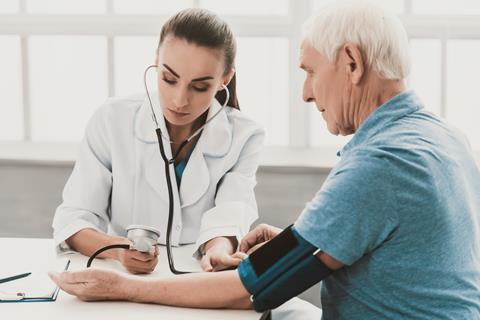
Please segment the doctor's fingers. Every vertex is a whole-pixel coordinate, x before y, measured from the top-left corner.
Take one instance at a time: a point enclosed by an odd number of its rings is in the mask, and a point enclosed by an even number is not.
[[[266,242],[260,243],[258,244],[249,249],[246,253],[248,255],[252,254],[254,252],[266,243],[269,241],[264,241]]]
[[[129,259],[123,263],[124,267],[130,272],[136,274],[146,273],[150,273],[154,271],[156,266],[158,263],[158,259],[156,256],[155,258],[149,261],[141,261],[134,259]]]
[[[238,251],[236,252],[232,255],[233,258],[237,258],[242,260],[248,257],[248,255],[247,254],[243,252]]]
[[[200,262],[201,266],[203,270],[208,272],[215,271],[220,268],[225,267],[238,266],[242,262],[243,258],[239,257],[235,254],[231,256],[232,255],[226,254],[218,254],[216,255],[205,255]]]
[[[127,257],[130,258],[141,261],[146,262],[153,260],[157,258],[158,254],[153,253],[155,254],[146,253],[134,250],[128,250],[126,254]]]
[[[275,237],[279,233],[281,232],[281,229],[265,224],[260,224],[252,230],[246,234],[244,238],[242,239],[240,244],[239,251],[243,252],[247,252],[251,249],[258,244],[262,243],[271,239]]]
[[[242,259],[241,258],[233,257],[230,255],[226,254],[224,255],[218,256],[213,259],[213,263],[214,267],[221,266],[238,266],[242,261]]]

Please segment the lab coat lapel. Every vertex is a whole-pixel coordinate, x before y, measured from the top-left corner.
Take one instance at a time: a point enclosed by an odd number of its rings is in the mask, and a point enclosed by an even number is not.
[[[164,162],[160,153],[157,137],[155,131],[156,127],[153,121],[148,100],[146,99],[138,112],[135,127],[135,134],[138,140],[145,143],[144,151],[144,161],[145,179],[158,194],[161,199],[168,205],[168,189],[166,181]],[[162,131],[164,137],[163,142],[167,158],[171,159],[171,147],[169,141],[168,131],[165,124],[164,118],[158,103],[158,97],[152,97],[152,102],[159,126]],[[174,208],[176,212],[180,209],[179,202],[178,189],[173,168],[170,166],[170,175],[172,184],[174,199]]]
[[[188,162],[182,177],[180,188],[181,207],[183,208],[194,204],[203,196],[207,193],[211,180],[211,173],[209,170],[208,162],[211,157],[217,158],[222,157],[227,153],[231,146],[232,135],[231,128],[225,110],[223,110],[213,119],[206,125]],[[221,107],[215,99],[214,102],[210,108],[209,113],[207,118],[210,119]]]

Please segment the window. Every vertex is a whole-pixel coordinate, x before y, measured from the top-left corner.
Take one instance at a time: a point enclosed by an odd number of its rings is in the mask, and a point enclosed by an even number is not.
[[[238,71],[237,75],[238,97],[241,110],[254,119],[262,124],[266,129],[266,145],[286,146],[288,141],[288,100],[289,96],[288,87],[288,69],[284,67],[288,65],[288,40],[285,38],[255,38],[239,37],[237,40],[238,51],[236,65]]]
[[[143,83],[144,72],[147,67],[155,63],[155,56],[158,40],[158,38],[153,36],[120,36],[114,38],[114,85],[114,95],[126,96],[126,95],[144,93],[144,81]]]
[[[434,39],[413,39],[410,41],[412,65],[411,73],[408,79],[408,84],[420,97],[428,110],[438,115],[442,115],[442,110],[440,101],[441,93],[441,44],[440,40]]]
[[[417,14],[428,15],[480,15],[480,2],[477,0],[449,0],[445,1],[431,0],[417,0],[412,2],[412,7],[413,13]]]
[[[0,52],[2,52],[2,59],[0,59],[0,85],[0,90],[2,98],[2,106],[0,109],[0,139],[7,140],[21,140],[23,137],[23,119],[22,96],[22,78],[20,38],[16,36],[4,36],[0,35]]]
[[[26,12],[36,14],[100,14],[105,12],[106,8],[106,0],[40,0],[26,0]]]
[[[238,94],[242,111],[263,124],[267,133],[266,143],[270,146],[288,147],[339,148],[349,141],[350,137],[335,137],[328,132],[321,115],[314,106],[303,102],[300,96],[305,74],[297,68],[302,23],[313,11],[334,0],[243,0],[184,0],[168,1],[146,0],[1,0],[0,5],[0,49],[2,53],[0,87],[4,101],[0,113],[0,140],[31,141],[65,141],[76,142],[82,137],[86,123],[94,111],[109,96],[123,96],[143,92],[143,71],[153,61],[161,25],[172,14],[184,8],[197,6],[215,11],[229,23],[237,37],[238,53],[236,62]],[[474,95],[477,90],[475,75],[480,71],[476,58],[480,55],[480,2],[476,0],[374,0],[387,9],[401,16],[410,38],[413,71],[407,79],[409,87],[417,91],[428,109],[445,118],[467,135],[474,148],[480,151],[480,127],[474,122],[480,115],[480,104]]]
[[[256,0],[229,1],[221,0],[200,0],[199,5],[204,8],[211,10],[221,15],[247,16],[266,15],[288,15],[288,0],[264,0],[260,1]]]
[[[121,14],[172,14],[180,10],[191,6],[193,1],[187,0],[164,1],[154,0],[113,0],[113,12]]]
[[[105,65],[107,57],[105,40],[99,36],[31,36],[29,42],[29,49],[31,112],[32,140],[39,141],[76,141],[81,139],[88,119],[96,108],[107,98],[107,78]]]
[[[0,14],[10,13],[14,13],[18,12],[19,8],[19,5],[18,0],[2,0],[0,3]]]
[[[480,40],[452,40],[448,42],[447,65],[447,89],[446,116],[449,121],[459,128],[469,137],[473,148],[480,151],[480,132],[478,122],[480,115],[480,102],[478,98],[479,85],[478,76],[480,72],[480,63],[477,62],[480,55]]]

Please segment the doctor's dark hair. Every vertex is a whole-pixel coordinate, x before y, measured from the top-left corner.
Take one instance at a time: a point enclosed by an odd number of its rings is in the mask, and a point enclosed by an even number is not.
[[[236,51],[236,43],[232,32],[228,25],[215,14],[205,9],[191,8],[179,12],[167,20],[161,30],[158,48],[163,43],[167,36],[171,35],[177,38],[186,40],[188,42],[203,47],[220,50],[223,52],[225,66],[224,69],[224,75],[229,73],[234,66]],[[228,86],[230,97],[226,105],[240,110],[236,90],[236,75],[235,73]],[[226,96],[225,90],[221,90],[214,96],[222,105],[225,100]]]

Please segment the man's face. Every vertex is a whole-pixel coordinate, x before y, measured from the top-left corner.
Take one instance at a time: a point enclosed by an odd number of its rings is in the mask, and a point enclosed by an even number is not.
[[[348,120],[347,109],[343,102],[345,94],[346,78],[345,71],[335,62],[331,62],[311,45],[308,41],[304,40],[301,46],[300,59],[300,66],[306,73],[306,77],[303,89],[303,99],[307,102],[315,102],[317,109],[321,112],[323,117],[326,122],[328,130],[335,135],[347,135],[352,133]]]

